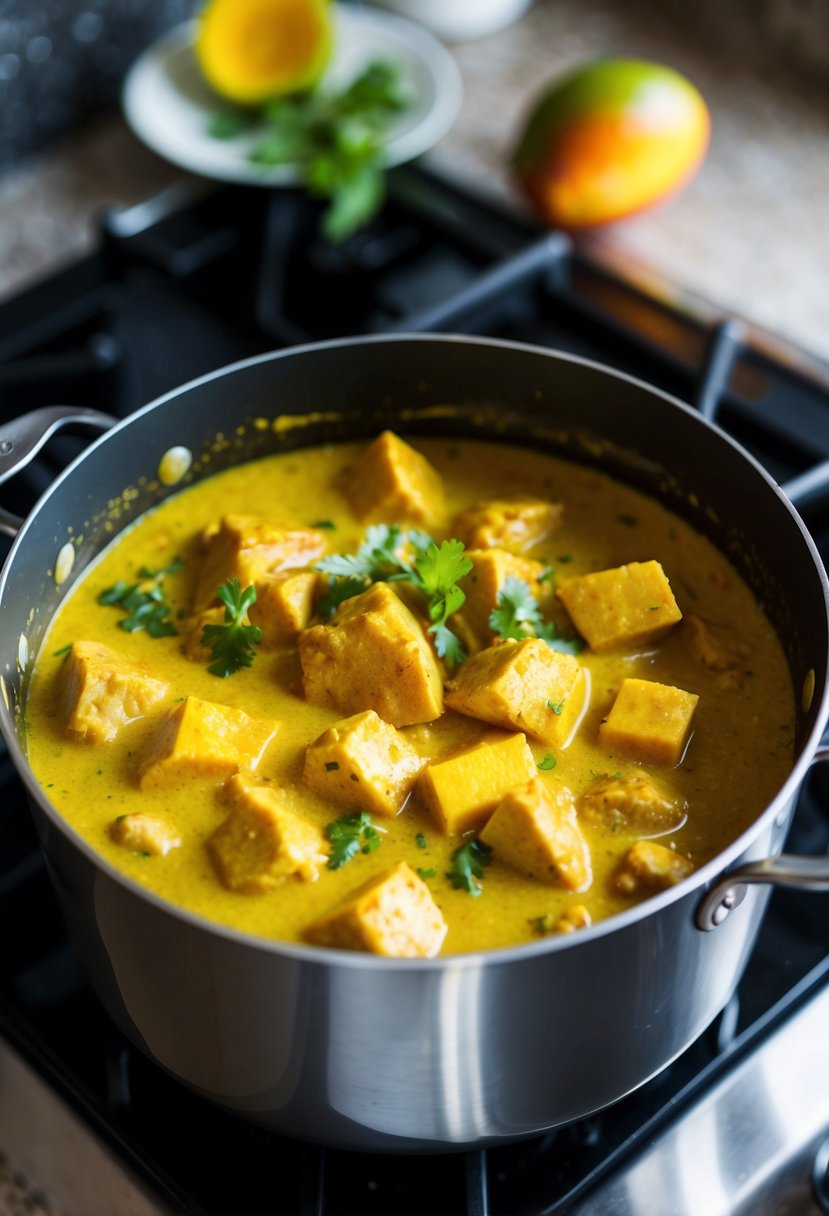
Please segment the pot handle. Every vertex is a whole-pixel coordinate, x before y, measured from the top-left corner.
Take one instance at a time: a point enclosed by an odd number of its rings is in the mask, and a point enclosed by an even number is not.
[[[710,931],[719,926],[734,908],[738,907],[745,898],[749,885],[769,883],[809,891],[829,891],[829,857],[811,857],[788,854],[781,855],[745,864],[723,875],[713,883],[700,903],[695,915],[695,923],[701,931]],[[817,749],[811,760],[811,765],[829,760],[829,745]]]
[[[10,421],[0,423],[0,484],[15,475],[31,461],[50,438],[63,427],[74,424],[88,425],[106,431],[119,420],[114,417],[90,408],[75,406],[56,406],[37,409]],[[15,537],[23,522],[19,517],[0,508],[0,532],[8,536]]]

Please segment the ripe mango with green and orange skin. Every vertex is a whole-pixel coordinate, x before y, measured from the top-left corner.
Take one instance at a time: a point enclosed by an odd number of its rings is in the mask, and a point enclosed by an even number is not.
[[[587,64],[552,85],[534,105],[512,161],[518,182],[543,220],[571,232],[614,222],[663,200],[687,183],[702,163],[709,145],[711,124],[708,108],[696,87],[678,72],[665,66],[641,60],[609,59]]]

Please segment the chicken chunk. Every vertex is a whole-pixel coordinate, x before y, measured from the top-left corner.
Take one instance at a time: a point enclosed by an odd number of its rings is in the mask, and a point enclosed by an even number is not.
[[[336,723],[306,748],[303,781],[315,792],[334,802],[393,818],[400,811],[426,762],[394,727],[384,721],[371,709]]]
[[[748,658],[747,649],[736,639],[722,637],[722,631],[716,632],[697,615],[689,615],[684,618],[683,628],[691,653],[699,664],[714,675],[714,680],[718,687],[725,689],[739,689],[743,683],[743,674],[737,666]]]
[[[535,774],[527,783],[509,790],[480,833],[480,839],[492,849],[495,859],[539,881],[562,885],[571,890],[583,891],[589,887],[592,880],[590,851],[577,823],[575,800],[570,790],[564,785],[548,783]]]
[[[557,587],[556,594],[564,605],[576,628],[595,652],[649,645],[663,637],[682,616],[660,563],[655,560],[642,563],[636,562],[566,580]]]
[[[75,642],[63,665],[60,676],[60,703],[69,733],[94,745],[112,741],[123,727],[144,716],[166,696],[169,684],[156,678],[147,663],[130,661],[103,643],[90,641]]]
[[[203,643],[203,632],[206,625],[220,625],[226,622],[226,614],[224,606],[217,606],[206,610],[185,622],[182,631],[182,653],[189,659],[195,662],[209,662],[212,656],[211,648]]]
[[[172,849],[180,846],[181,838],[174,828],[163,818],[139,812],[118,816],[111,826],[110,835],[114,842],[132,852],[154,856],[164,856]]]
[[[451,535],[463,541],[467,549],[500,548],[515,554],[523,553],[555,532],[561,521],[563,510],[561,503],[529,498],[484,501],[471,506],[458,515],[451,526]]]
[[[305,567],[317,560],[325,551],[327,542],[324,532],[297,523],[271,521],[248,515],[231,514],[222,518],[219,524],[206,530],[202,537],[205,554],[196,583],[193,608],[196,613],[215,604],[217,588],[230,578],[237,578],[243,590],[264,576],[288,569]]]
[[[503,728],[523,731],[551,746],[560,746],[568,740],[583,710],[586,693],[586,676],[578,661],[572,656],[554,651],[541,639],[530,638],[489,647],[467,660],[445,688],[445,702],[448,707],[458,712]]]
[[[623,830],[635,833],[643,838],[657,836],[679,829],[687,818],[687,803],[684,799],[668,791],[645,772],[636,772],[625,775],[601,775],[581,796],[578,803],[580,815],[613,831]]]
[[[694,713],[699,699],[697,695],[675,687],[645,680],[626,678],[622,683],[609,715],[599,728],[600,743],[612,752],[630,755],[642,761],[665,766],[676,766],[683,756],[690,733]]]
[[[694,871],[693,863],[671,848],[651,841],[639,841],[628,850],[616,880],[617,889],[625,895],[636,895],[642,892],[664,890],[680,882]]]
[[[443,511],[443,487],[438,473],[424,456],[392,432],[386,430],[370,444],[348,474],[344,490],[356,518],[362,521],[406,522],[423,523],[441,515]]]
[[[427,885],[405,862],[401,861],[386,873],[374,878],[354,892],[337,908],[311,925],[306,931],[306,939],[315,945],[370,952],[391,957],[432,957],[438,953],[446,933],[446,925]]]
[[[178,785],[187,780],[207,777],[226,778],[242,768],[255,769],[269,743],[278,731],[278,722],[253,717],[238,709],[190,696],[169,712],[151,741],[138,770],[138,781],[142,789],[154,789]]]
[[[228,816],[208,840],[207,847],[222,884],[230,890],[246,894],[261,894],[273,889],[292,877],[308,882],[314,882],[327,861],[328,847],[319,828],[305,819],[288,805],[286,793],[274,784],[252,781],[247,775],[236,774],[226,784],[222,795],[230,808]]]
[[[523,734],[514,734],[484,740],[446,759],[428,765],[418,783],[417,792],[438,826],[449,835],[457,835],[479,828],[510,789],[526,782],[536,774],[535,760]]]
[[[330,622],[314,626],[300,634],[299,649],[307,701],[350,715],[370,709],[396,727],[432,721],[443,711],[443,682],[439,665],[417,619],[385,583],[377,583],[367,591],[344,602]]]
[[[315,597],[320,578],[313,570],[290,570],[266,575],[255,581],[256,598],[248,613],[250,623],[260,628],[262,632],[262,646],[267,647],[277,647],[293,641],[308,626],[314,611]]]
[[[592,923],[590,912],[584,904],[575,904],[562,913],[555,923],[554,930],[559,933],[569,933],[590,927]]]

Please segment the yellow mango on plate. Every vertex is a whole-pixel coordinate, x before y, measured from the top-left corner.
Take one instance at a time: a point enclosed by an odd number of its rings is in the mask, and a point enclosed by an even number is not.
[[[329,61],[333,47],[332,4],[327,0],[209,0],[198,19],[195,49],[197,60],[207,82],[225,99],[244,105],[256,105],[270,98],[306,89],[318,81]]]

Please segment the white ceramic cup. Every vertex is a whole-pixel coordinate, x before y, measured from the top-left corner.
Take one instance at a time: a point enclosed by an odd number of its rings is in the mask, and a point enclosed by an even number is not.
[[[530,6],[533,0],[372,0],[377,4],[397,12],[424,25],[440,38],[447,41],[459,41],[481,37],[495,32],[505,27],[520,17]]]

